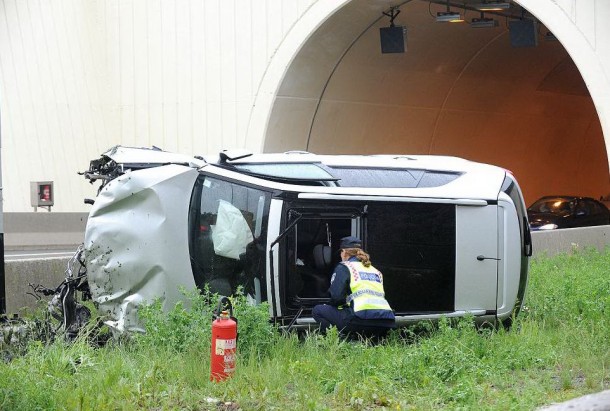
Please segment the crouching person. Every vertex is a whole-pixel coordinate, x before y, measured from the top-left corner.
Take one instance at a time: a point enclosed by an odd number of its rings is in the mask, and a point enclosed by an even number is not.
[[[383,336],[391,329],[395,327],[395,319],[393,311],[385,298],[382,273],[377,270],[371,263],[369,255],[361,249],[361,242],[358,238],[350,236],[341,239],[340,245],[341,261],[336,267],[332,276],[329,291],[331,300],[329,304],[323,304],[314,306],[312,314],[314,319],[320,323],[320,328],[323,333],[333,324],[343,334],[355,333],[367,336]]]

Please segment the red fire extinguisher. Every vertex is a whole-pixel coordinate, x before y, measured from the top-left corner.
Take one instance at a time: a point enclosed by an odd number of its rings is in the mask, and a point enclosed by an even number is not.
[[[218,382],[230,377],[235,372],[236,356],[237,332],[237,320],[233,315],[233,307],[228,297],[221,297],[217,310],[213,315],[212,330],[210,380]],[[229,311],[223,309],[223,307],[228,307]]]

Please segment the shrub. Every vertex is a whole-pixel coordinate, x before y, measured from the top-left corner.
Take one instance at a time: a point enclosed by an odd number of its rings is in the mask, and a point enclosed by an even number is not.
[[[184,291],[185,302],[178,302],[165,313],[160,300],[140,308],[139,315],[147,332],[133,336],[135,342],[144,347],[154,347],[158,349],[165,349],[177,352],[184,352],[191,349],[203,352],[209,351],[210,347],[212,319],[214,312],[217,308],[219,296],[211,293],[206,289],[201,294],[198,290]],[[259,354],[266,354],[276,335],[274,327],[269,321],[268,304],[252,305],[239,289],[236,294],[230,298],[234,316],[238,321],[238,350],[242,352],[249,352],[253,350]]]

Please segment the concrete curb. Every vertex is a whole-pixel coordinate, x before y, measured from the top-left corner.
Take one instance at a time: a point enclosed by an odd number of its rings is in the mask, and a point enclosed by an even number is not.
[[[599,393],[587,395],[561,403],[553,404],[539,408],[537,410],[542,411],[610,411],[610,389]]]
[[[65,278],[65,271],[69,258],[56,258],[58,257],[35,260],[17,260],[5,262],[6,300],[6,310],[7,314],[18,313],[22,313],[24,309],[35,308],[38,302],[35,297],[26,293],[33,291],[29,284],[39,284],[45,287],[53,289],[59,285]]]

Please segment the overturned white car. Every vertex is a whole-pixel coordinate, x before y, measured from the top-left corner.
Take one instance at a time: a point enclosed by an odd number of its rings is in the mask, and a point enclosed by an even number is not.
[[[189,157],[151,149],[115,147],[92,162],[86,178],[104,180],[89,216],[85,238],[86,261],[91,292],[101,311],[111,316],[111,325],[120,331],[140,329],[136,310],[141,303],[160,298],[169,306],[184,297],[180,289],[208,286],[219,295],[232,295],[240,285],[254,303],[269,302],[271,318],[281,325],[300,328],[316,325],[310,313],[313,305],[325,301],[333,267],[339,260],[338,239],[350,235],[360,237],[375,266],[383,272],[387,299],[395,312],[398,325],[422,320],[473,315],[477,322],[508,321],[521,307],[526,289],[531,240],[524,202],[515,178],[502,168],[451,157],[374,155],[316,155],[300,151],[266,155],[224,151],[216,158]]]

